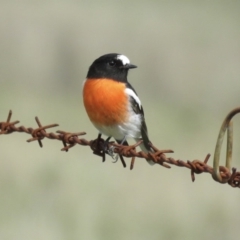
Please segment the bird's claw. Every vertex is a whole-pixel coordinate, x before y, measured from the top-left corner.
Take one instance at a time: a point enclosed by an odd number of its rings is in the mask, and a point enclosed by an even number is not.
[[[107,152],[113,159],[113,163],[116,163],[118,160],[118,154],[115,154],[114,151],[115,147],[113,146],[111,146],[107,151]]]

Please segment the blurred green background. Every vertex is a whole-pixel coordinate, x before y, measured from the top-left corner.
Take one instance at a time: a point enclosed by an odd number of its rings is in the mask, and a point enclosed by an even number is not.
[[[141,98],[144,108],[150,136],[153,143],[161,149],[171,148],[176,152],[170,156],[184,160],[203,159],[207,153],[213,154],[218,131],[225,115],[233,108],[239,106],[240,72],[240,1],[232,1],[72,1],[68,0],[48,1],[8,1],[0,0],[0,121],[5,121],[9,109],[13,110],[13,120],[21,120],[20,124],[29,127],[36,127],[34,117],[38,116],[43,124],[57,123],[61,126],[55,129],[73,132],[87,131],[86,139],[95,139],[97,132],[88,119],[82,104],[81,88],[89,66],[93,60],[103,54],[114,52],[125,54],[139,67],[135,70],[131,70],[129,78]],[[113,164],[109,156],[105,164],[86,147],[75,147],[67,153],[61,151],[61,142],[44,140],[42,150],[37,143],[26,143],[29,135],[16,133],[0,137],[1,152],[0,169],[0,240],[25,239],[63,240],[68,239],[129,239],[133,240],[178,239],[182,240],[215,239],[238,239],[240,232],[239,223],[240,219],[239,190],[214,182],[209,174],[197,175],[195,183],[190,181],[190,172],[184,168],[173,167],[169,170],[158,166],[151,167],[144,160],[137,160],[133,171],[123,169],[120,162]],[[239,157],[240,130],[239,115],[234,120],[234,166],[240,166]]]

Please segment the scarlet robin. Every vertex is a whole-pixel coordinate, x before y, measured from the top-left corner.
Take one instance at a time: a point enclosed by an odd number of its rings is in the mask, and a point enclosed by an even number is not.
[[[134,138],[137,142],[142,138],[143,142],[140,146],[143,152],[147,152],[151,151],[150,143],[142,105],[140,100],[136,92],[127,79],[129,69],[136,68],[125,55],[115,53],[111,53],[102,56],[96,59],[89,68],[86,79],[83,86],[83,100],[86,111],[91,121],[101,134],[108,136],[108,140],[112,137],[119,143],[126,145],[128,145],[127,138]],[[147,160],[151,164],[155,163],[152,160]]]

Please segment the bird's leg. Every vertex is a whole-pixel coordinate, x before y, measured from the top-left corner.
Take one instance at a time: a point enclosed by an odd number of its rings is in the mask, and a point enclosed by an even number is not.
[[[107,138],[104,142],[103,148],[105,152],[106,152],[110,151],[108,149],[108,144],[111,138],[111,136]]]
[[[112,146],[108,148],[108,144],[110,139],[111,139],[111,136],[107,138],[104,143],[104,151],[114,159],[115,159],[115,156],[114,151],[115,147],[113,146]]]
[[[115,158],[114,153],[114,148],[115,148],[114,146],[108,147],[109,142],[111,138],[111,136],[109,137],[104,141],[103,145],[101,145],[101,149],[105,155],[105,153],[106,153],[112,157],[113,159]],[[97,141],[98,139],[98,145],[100,148],[100,145],[101,133],[99,133],[98,137]],[[104,160],[105,162],[105,157]]]
[[[126,136],[124,136],[123,140],[119,143],[122,145],[123,145],[123,144],[126,140]]]
[[[99,133],[97,139],[97,143],[99,150],[100,148],[101,135],[103,134]]]
[[[119,154],[118,154],[114,156],[114,148],[116,147],[112,146],[111,146],[109,150],[110,151],[111,149],[112,155],[113,160],[114,159],[113,163],[116,163],[118,160]],[[124,145],[122,144],[126,141],[126,137],[124,137],[122,141],[121,140],[120,145]]]

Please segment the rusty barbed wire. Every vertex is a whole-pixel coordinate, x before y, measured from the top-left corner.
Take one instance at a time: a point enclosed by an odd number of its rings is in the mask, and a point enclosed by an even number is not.
[[[113,154],[118,154],[123,165],[123,167],[127,167],[123,157],[131,158],[130,169],[134,169],[135,159],[137,158],[150,159],[156,163],[166,168],[171,168],[170,165],[187,168],[191,170],[191,178],[194,183],[195,179],[195,174],[210,173],[215,181],[222,183],[227,183],[231,186],[240,188],[240,172],[235,168],[230,169],[230,165],[232,148],[232,130],[230,132],[228,139],[228,146],[227,151],[228,153],[226,161],[226,166],[219,166],[219,160],[222,140],[226,129],[232,129],[231,124],[231,118],[236,114],[240,112],[240,107],[231,111],[227,116],[220,131],[215,153],[214,158],[214,168],[207,164],[211,154],[207,154],[204,160],[202,161],[196,159],[191,161],[185,161],[166,156],[167,153],[173,153],[173,151],[169,149],[165,150],[160,150],[151,143],[152,152],[148,153],[137,151],[137,147],[141,144],[142,141],[130,146],[121,145],[114,142],[109,142],[107,145],[107,150],[112,149],[113,153],[109,154],[114,158]],[[73,133],[59,130],[54,133],[45,131],[48,129],[59,126],[58,124],[52,124],[43,126],[37,116],[35,119],[38,126],[37,128],[27,128],[23,126],[16,126],[20,121],[15,121],[11,122],[12,112],[10,109],[6,122],[0,122],[0,135],[6,134],[10,134],[14,132],[23,132],[31,135],[33,137],[26,141],[29,142],[38,141],[40,147],[43,147],[42,140],[45,138],[58,140],[63,143],[62,151],[67,151],[71,148],[77,145],[88,146],[92,149],[94,154],[100,156],[103,162],[106,160],[106,144],[104,139],[102,139],[100,133],[97,139],[89,141],[83,138],[78,137],[87,134],[84,132]]]

